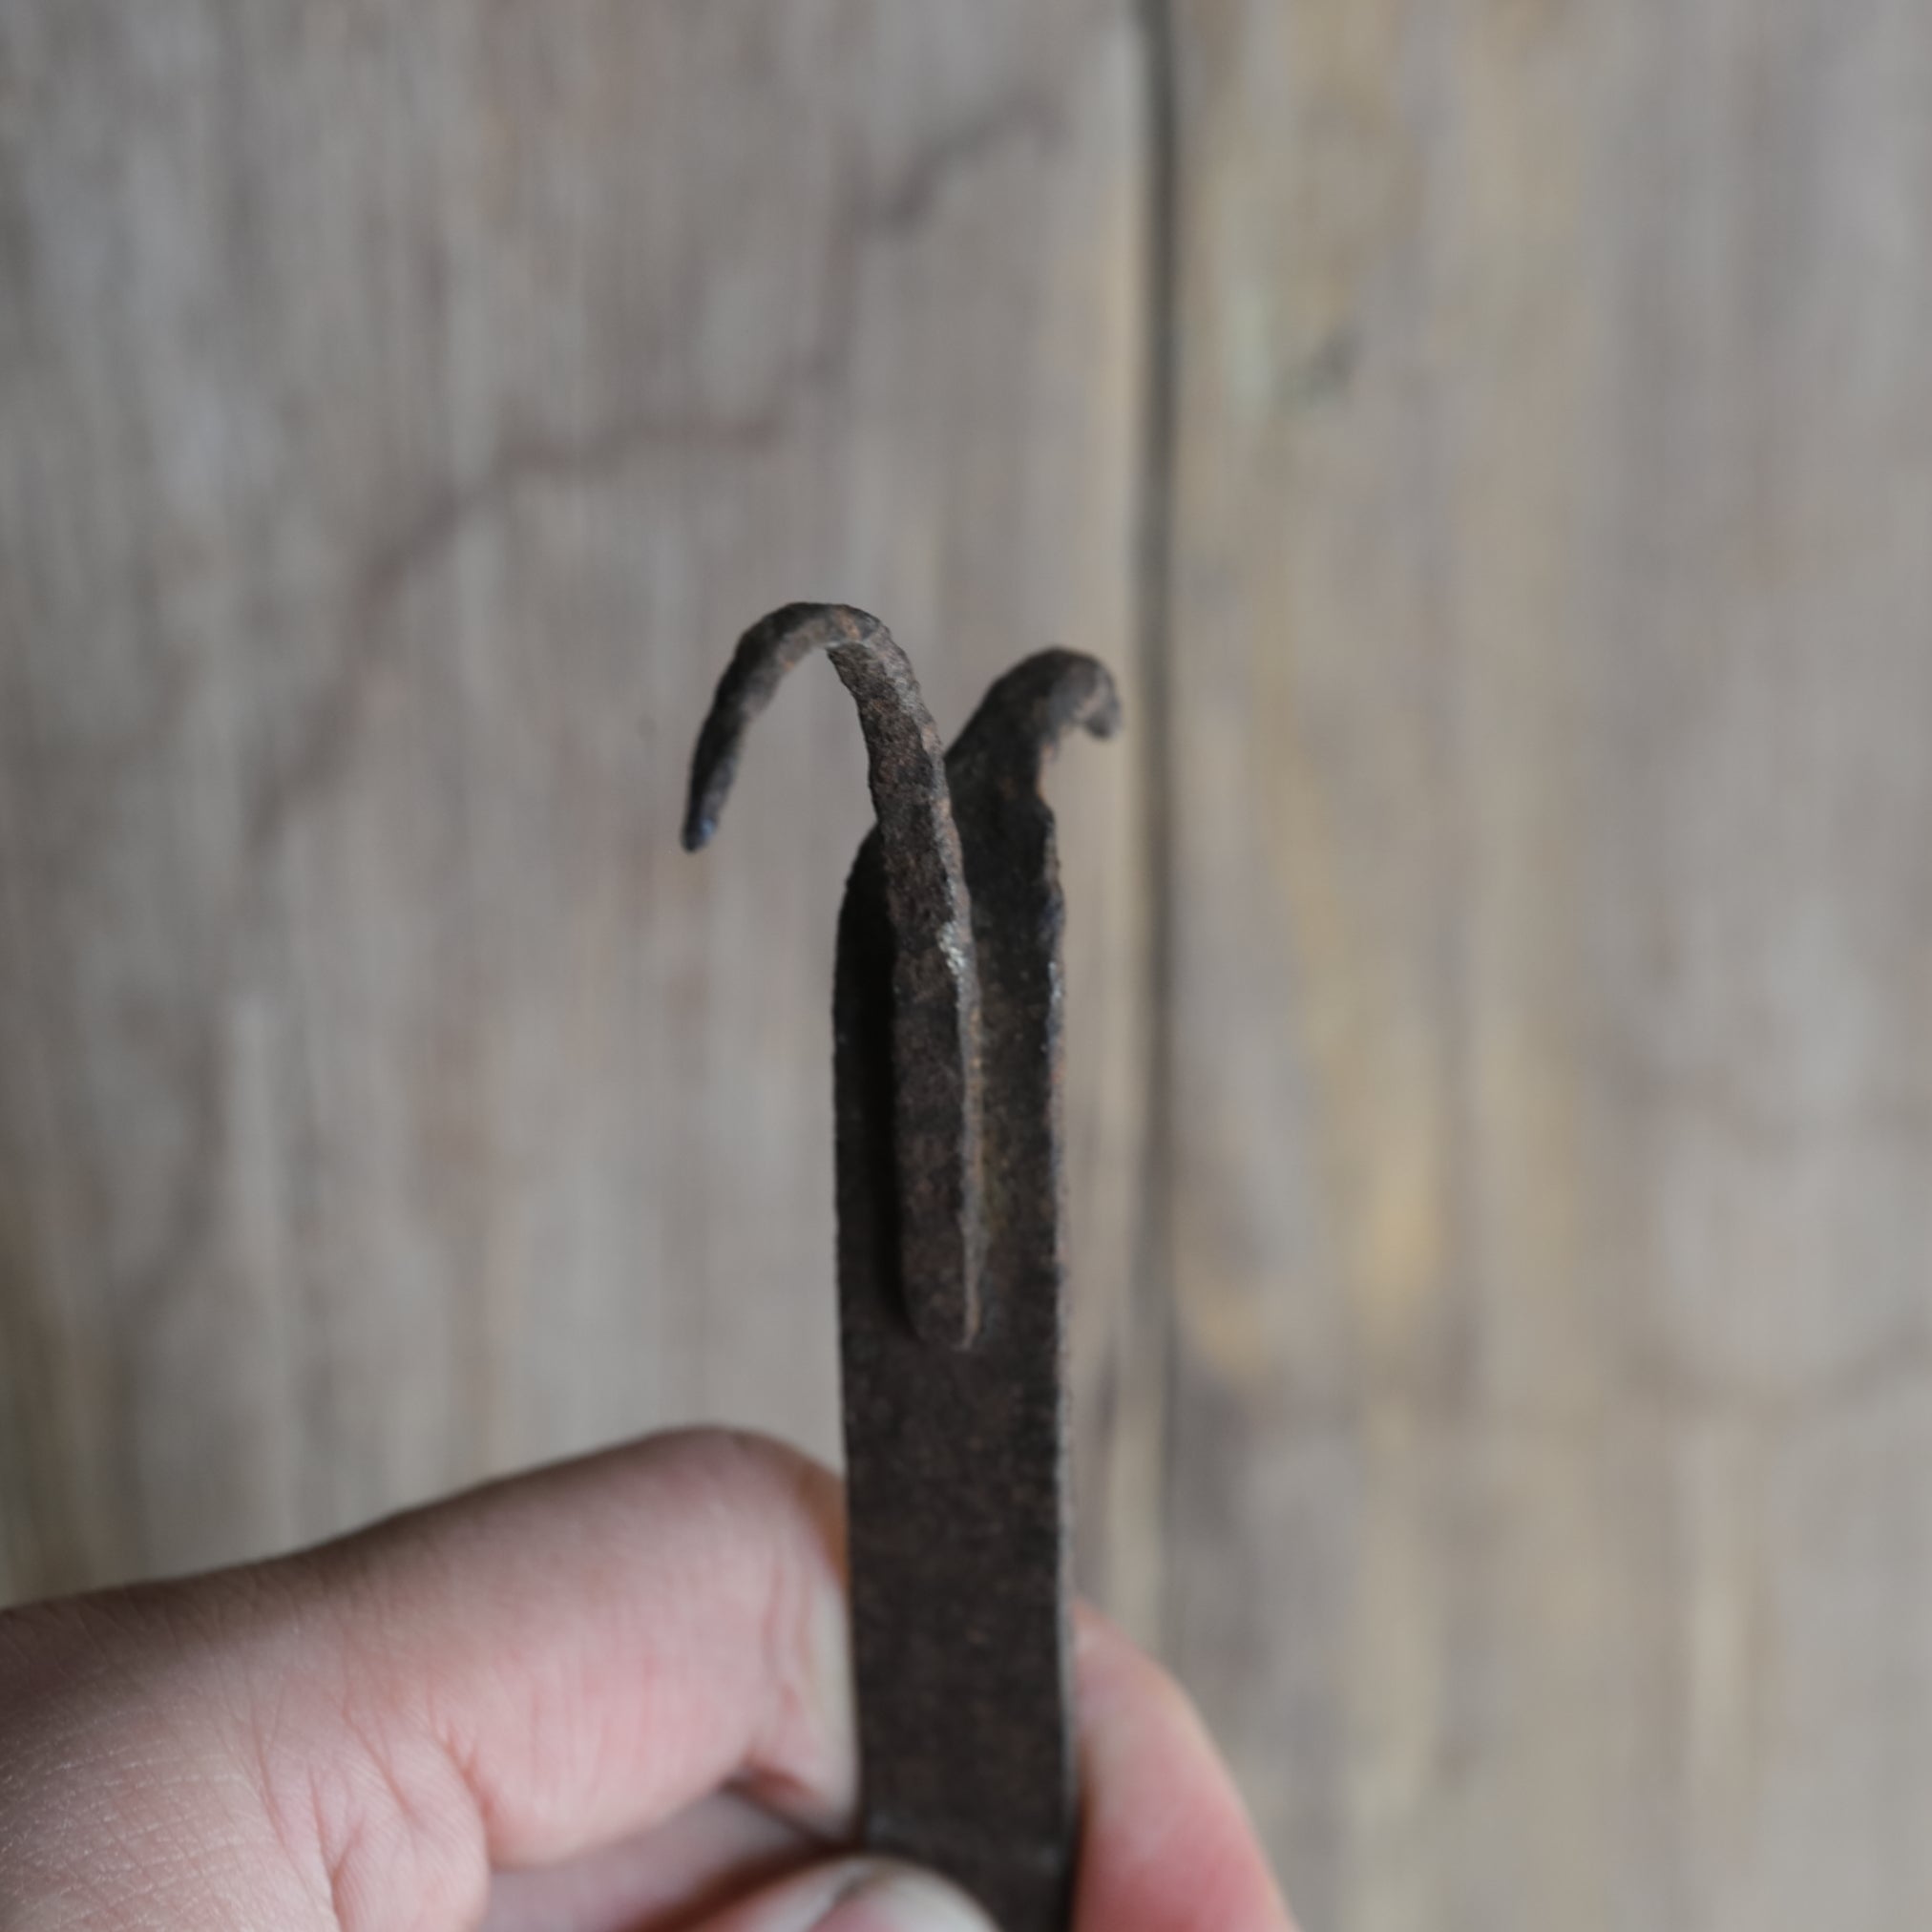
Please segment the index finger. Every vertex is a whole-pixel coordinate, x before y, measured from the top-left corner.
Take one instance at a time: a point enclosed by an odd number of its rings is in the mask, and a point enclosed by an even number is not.
[[[441,1736],[466,1769],[496,1866],[548,1864],[657,1825],[725,1782],[832,1838],[850,1833],[858,1780],[846,1622],[842,1494],[830,1473],[766,1439],[708,1431],[671,1437],[526,1478],[405,1518],[316,1554],[328,1592],[349,1601],[354,1652],[382,1657],[368,1700],[385,1722]],[[1291,1922],[1230,1777],[1188,1700],[1170,1677],[1097,1613],[1082,1608],[1076,1650],[1084,1796],[1078,1932],[1292,1932]]]
[[[493,1865],[547,1864],[664,1821],[708,1792],[730,1783],[810,1829],[837,1836],[850,1828],[857,1785],[845,1606],[842,1508],[836,1480],[819,1465],[765,1438],[709,1430],[672,1435],[514,1480],[395,1520],[293,1562],[317,1569],[325,1597],[341,1606],[354,1717],[385,1740],[430,1741],[458,1767],[479,1812]]]

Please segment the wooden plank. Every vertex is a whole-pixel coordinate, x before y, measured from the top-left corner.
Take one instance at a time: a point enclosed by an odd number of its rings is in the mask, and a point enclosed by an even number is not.
[[[838,597],[877,609],[913,651],[944,730],[1006,662],[1051,640],[1096,649],[1132,680],[1131,558],[1140,389],[1139,84],[1130,32],[1111,8],[570,0],[525,8],[446,0],[317,9],[284,0],[29,0],[0,16],[0,1598],[220,1560],[316,1535],[493,1470],[684,1418],[739,1420],[835,1448],[828,1006],[833,911],[866,812],[858,732],[833,678],[808,673],[761,732],[724,836],[701,863],[675,845],[688,741],[736,632],[776,601]],[[1074,1183],[1090,1376],[1103,1381],[1131,1229],[1140,1035],[1137,760],[1082,750],[1067,803]]]
[[[1926,1127],[1932,1117],[1932,13],[1883,0],[1497,4],[1469,0],[1178,0],[1180,419],[1172,671],[1176,1345],[1168,1621],[1178,1661],[1234,1750],[1308,1925],[1319,1928],[1894,1928],[1932,1918],[1932,1520]]]

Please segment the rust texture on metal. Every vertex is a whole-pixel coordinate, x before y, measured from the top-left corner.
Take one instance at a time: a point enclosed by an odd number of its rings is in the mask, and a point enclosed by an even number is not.
[[[959,843],[950,810],[942,746],[904,653],[877,619],[850,607],[792,603],[746,631],[722,680],[695,750],[682,843],[692,851],[709,842],[736,769],[745,730],[774,694],[786,672],[815,648],[824,648],[857,706],[868,747],[871,790],[887,856],[885,886],[897,945],[891,1000],[900,1078],[893,1098],[900,1191],[899,1223],[909,1315],[921,1338],[956,1348],[968,1346],[979,1323],[979,1098],[976,1058],[977,989]]]
[[[1120,719],[1112,680],[1095,660],[1059,649],[1027,659],[997,682],[944,759],[905,659],[878,620],[844,607],[792,605],[752,627],[725,673],[694,758],[687,845],[702,845],[714,826],[746,727],[791,664],[823,643],[858,704],[869,747],[877,823],[858,851],[841,911],[833,999],[839,1279],[852,1609],[866,1843],[941,1870],[977,1896],[1006,1932],[1062,1932],[1070,1918],[1079,1816],[1072,1699],[1060,1090],[1060,900],[1052,814],[1039,792],[1041,763],[1069,729],[1109,736]],[[934,1208],[934,1174],[963,1174],[958,1237],[942,1246],[913,1233]],[[919,1272],[955,1260],[968,1269],[962,1293]],[[939,987],[953,987],[957,1034],[928,1009]],[[960,1040],[957,1070],[933,1065]],[[924,957],[943,952],[950,978]]]

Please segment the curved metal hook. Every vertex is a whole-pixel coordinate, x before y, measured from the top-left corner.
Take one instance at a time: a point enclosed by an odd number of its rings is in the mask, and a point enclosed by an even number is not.
[[[1062,916],[1054,815],[1040,789],[1041,767],[1065,735],[1078,727],[1103,739],[1119,729],[1122,709],[1110,672],[1094,658],[1057,647],[1027,658],[997,679],[947,753],[951,807],[962,844],[981,997],[980,1070],[986,1219],[981,1314],[990,1323],[1014,1296],[1059,1298],[1062,1232],[1060,1204],[1061,936]]]
[[[991,687],[948,753],[948,765],[956,793],[961,780],[972,776],[1037,788],[1042,765],[1068,732],[1080,727],[1097,739],[1112,738],[1122,725],[1122,708],[1113,677],[1102,662],[1082,653],[1054,647],[1032,655],[1003,674]]]
[[[856,704],[868,747],[870,783],[884,862],[887,905],[893,933],[894,1155],[898,1180],[902,1285],[907,1315],[921,1340],[962,1350],[973,1342],[980,1324],[980,1111],[978,981],[959,841],[952,814],[943,750],[909,662],[883,622],[850,606],[794,603],[773,612],[745,632],[720,682],[695,747],[682,841],[695,851],[712,837],[736,770],[746,727],[770,701],[786,673],[813,649],[824,648]]]

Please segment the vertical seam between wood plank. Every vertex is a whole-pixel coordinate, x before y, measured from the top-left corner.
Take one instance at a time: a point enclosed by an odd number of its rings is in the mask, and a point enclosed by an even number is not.
[[[1152,1415],[1156,1548],[1165,1553],[1174,1490],[1170,1424],[1176,1376],[1173,1232],[1174,1139],[1174,845],[1171,700],[1175,476],[1179,395],[1179,115],[1173,0],[1135,0],[1142,45],[1145,153],[1143,165],[1145,339],[1142,411],[1135,597],[1143,724],[1137,737],[1142,768],[1143,837],[1146,885],[1146,1027],[1144,1163],[1134,1286],[1126,1342],[1130,1376],[1135,1357],[1147,1357]],[[1167,1570],[1164,1554],[1157,1555],[1153,1636],[1161,1654],[1169,1654],[1172,1622]]]

